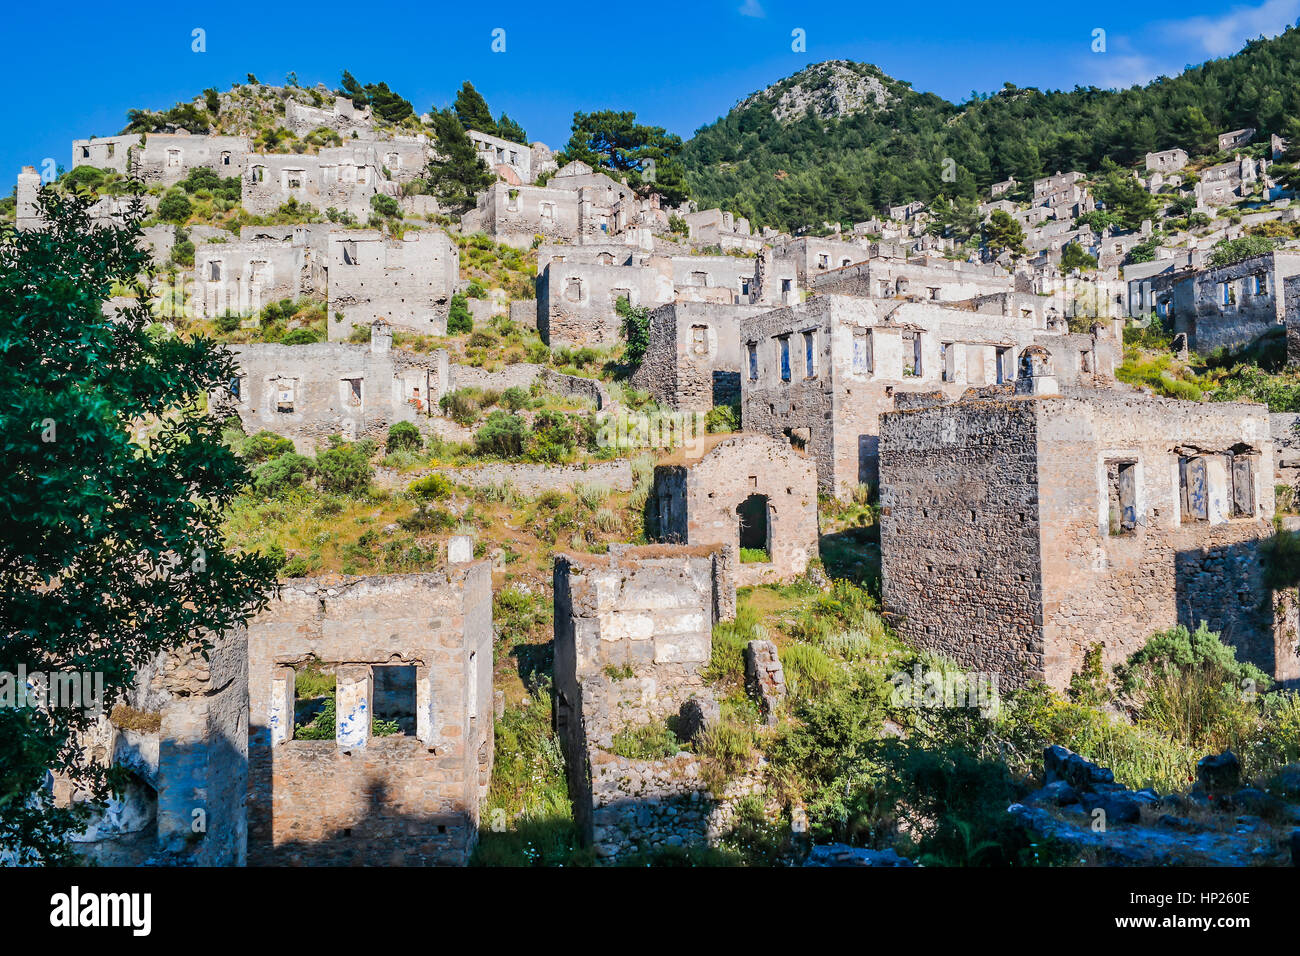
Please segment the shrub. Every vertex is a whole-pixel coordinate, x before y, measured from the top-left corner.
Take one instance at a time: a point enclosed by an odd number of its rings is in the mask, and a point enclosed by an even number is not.
[[[559,463],[568,459],[572,454],[577,440],[573,425],[567,416],[559,412],[543,411],[537,414],[533,424],[528,456],[530,460],[551,463]]]
[[[522,454],[527,435],[527,427],[522,419],[505,411],[499,410],[491,412],[485,424],[475,433],[475,445],[477,453],[509,457],[517,457]]]
[[[317,479],[322,489],[332,492],[355,495],[364,492],[369,486],[373,473],[368,458],[359,444],[340,443],[333,447],[320,452],[316,456]]]
[[[1253,665],[1236,660],[1236,651],[1203,623],[1193,632],[1181,625],[1155,634],[1116,671],[1117,682],[1141,720],[1170,737],[1191,745],[1219,750],[1237,744],[1254,724],[1254,694],[1271,686],[1271,679]]]
[[[227,312],[226,314],[218,317],[214,320],[214,324],[219,332],[228,334],[238,329],[242,321],[239,315]]]
[[[280,338],[280,344],[287,345],[295,345],[314,344],[322,341],[320,333],[315,330],[307,328],[296,328],[288,332]]]
[[[386,447],[389,452],[405,449],[417,449],[421,444],[421,437],[418,429],[413,423],[406,421],[399,421],[392,424],[389,429],[386,440]]]
[[[460,293],[454,294],[451,300],[447,325],[447,333],[451,335],[468,333],[472,331],[473,325],[471,313],[468,308],[466,296]]]
[[[408,491],[417,497],[425,499],[444,499],[450,496],[454,490],[452,483],[443,475],[434,473],[413,481],[408,487]]]
[[[504,391],[500,398],[500,404],[512,412],[528,407],[531,402],[531,397],[525,389],[517,386],[512,386]]]
[[[375,213],[386,218],[402,218],[402,213],[398,201],[392,197],[385,194],[377,193],[371,197],[370,204]]]
[[[716,433],[733,432],[739,429],[739,412],[735,406],[724,405],[711,408],[706,417],[706,428],[709,433]]]
[[[253,482],[255,490],[262,495],[270,495],[277,494],[290,488],[300,486],[311,477],[314,471],[312,459],[292,452],[288,452],[271,459],[256,468],[253,473]]]
[[[479,402],[471,392],[462,389],[446,393],[440,400],[440,408],[459,425],[467,427],[477,421],[481,410]]]
[[[624,728],[613,736],[610,751],[620,757],[637,760],[657,760],[672,757],[682,749],[678,739],[671,729],[662,721],[653,723]]]
[[[293,441],[266,430],[262,430],[244,439],[240,444],[238,450],[241,455],[250,462],[254,463],[259,462],[293,452],[294,448]]]
[[[180,224],[186,222],[192,214],[192,205],[184,190],[173,188],[160,200],[157,211],[158,217],[163,220]]]
[[[616,304],[616,312],[623,320],[623,333],[627,344],[622,358],[628,365],[639,365],[643,359],[648,346],[649,334],[649,307],[633,307],[626,297],[620,297]]]

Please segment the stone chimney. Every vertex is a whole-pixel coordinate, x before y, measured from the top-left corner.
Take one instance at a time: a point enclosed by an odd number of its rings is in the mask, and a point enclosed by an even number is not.
[[[1031,345],[1022,353],[1015,383],[1015,394],[1039,396],[1044,395],[1060,395],[1059,386],[1053,371],[1050,353],[1043,346]]]
[[[37,205],[37,197],[42,184],[40,175],[33,166],[24,166],[17,179],[16,212],[16,225],[19,230],[23,230],[39,228],[42,224]]]
[[[391,350],[392,342],[392,330],[390,325],[382,319],[376,319],[371,325],[371,351],[375,353],[387,352]]]

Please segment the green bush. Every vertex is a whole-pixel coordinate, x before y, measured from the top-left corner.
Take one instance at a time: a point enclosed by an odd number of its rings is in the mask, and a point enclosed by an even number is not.
[[[173,188],[160,200],[157,211],[158,217],[163,220],[180,224],[186,222],[192,214],[192,205],[184,190]]]
[[[466,389],[459,389],[443,395],[439,403],[442,410],[458,424],[464,427],[474,424],[478,420],[481,410],[478,399],[473,393]]]
[[[531,403],[531,397],[526,389],[516,386],[512,386],[503,392],[499,401],[507,410],[516,411],[528,407]]]
[[[655,722],[649,724],[625,727],[613,736],[610,751],[620,757],[637,760],[658,760],[672,757],[682,749],[678,738],[664,722]]]
[[[521,456],[528,436],[527,427],[523,420],[517,416],[501,410],[496,410],[489,415],[485,423],[475,434],[475,445],[477,453],[509,458]]]
[[[253,472],[253,482],[255,490],[262,495],[270,495],[277,494],[290,488],[300,486],[312,476],[315,469],[311,459],[292,452],[288,452],[271,459],[256,468]]]
[[[331,492],[356,495],[368,489],[373,473],[368,457],[358,444],[341,443],[320,452],[316,455],[316,467],[317,479],[322,489]]]
[[[467,304],[467,300],[464,294],[458,293],[452,296],[447,325],[447,331],[448,335],[465,334],[471,332],[473,327],[472,317]]]
[[[271,458],[277,457],[294,451],[293,441],[266,430],[262,430],[242,440],[238,448],[238,453],[251,463],[261,462]]]
[[[454,490],[452,483],[442,474],[433,473],[412,482],[408,487],[409,492],[419,498],[439,500],[451,496]]]
[[[289,331],[280,338],[279,343],[285,345],[295,345],[314,344],[322,341],[321,335],[315,330],[307,328],[297,328]]]
[[[421,438],[419,430],[414,424],[408,421],[399,421],[392,424],[389,429],[386,440],[386,447],[389,452],[405,449],[418,449],[421,444]]]
[[[387,218],[402,218],[402,212],[398,201],[392,197],[385,194],[377,193],[371,197],[370,203],[373,211],[380,216]]]
[[[706,428],[709,433],[720,433],[733,432],[739,429],[739,410],[735,405],[712,406],[706,417]]]

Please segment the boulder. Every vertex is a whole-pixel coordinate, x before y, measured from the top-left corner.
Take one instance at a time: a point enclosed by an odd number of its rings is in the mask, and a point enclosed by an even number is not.
[[[1044,767],[1046,782],[1050,784],[1057,781],[1065,781],[1077,790],[1096,790],[1106,786],[1115,787],[1113,772],[1087,760],[1079,755],[1059,745],[1052,745],[1044,751]]]
[[[1240,785],[1241,770],[1239,758],[1229,749],[1218,755],[1208,755],[1199,760],[1197,766],[1197,784],[1209,793],[1220,793],[1236,790]]]

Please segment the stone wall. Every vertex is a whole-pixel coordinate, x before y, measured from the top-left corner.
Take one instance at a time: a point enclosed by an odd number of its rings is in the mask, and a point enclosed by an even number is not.
[[[657,270],[647,267],[552,261],[539,276],[537,284],[538,310],[537,327],[542,340],[551,347],[613,345],[622,340],[622,319],[616,312],[617,300],[626,297],[633,306],[653,306],[672,299],[672,281]]]
[[[706,842],[712,799],[701,782],[697,760],[686,752],[658,761],[632,760],[611,753],[616,734],[628,728],[665,720],[691,701],[705,713],[716,711],[716,703],[701,674],[711,655],[712,624],[734,616],[735,587],[731,572],[734,556],[721,549],[679,546],[621,547],[603,555],[557,555],[554,569],[556,724],[565,752],[576,823],[584,840],[594,845],[598,858],[609,861],[633,852]]]
[[[431,335],[445,334],[451,299],[459,281],[459,249],[446,233],[436,228],[407,233],[403,239],[393,239],[372,231],[342,231],[329,234],[326,258],[329,272],[328,304],[330,341],[348,339],[355,325],[368,325],[380,318],[396,329]]]
[[[650,314],[648,347],[644,359],[632,377],[632,385],[650,392],[658,403],[675,409],[706,411],[717,405],[739,404],[742,351],[740,344],[740,320],[769,310],[768,306],[686,302],[662,305]]]
[[[77,851],[93,863],[110,866],[159,865],[242,866],[246,860],[248,836],[245,803],[248,774],[248,639],[242,628],[215,640],[205,655],[195,646],[162,653],[139,671],[134,688],[125,698],[126,709],[102,718],[87,745],[88,756],[97,762],[126,768],[132,774],[121,793],[112,798],[104,810],[93,815],[87,829],[73,838]],[[80,799],[62,778],[56,777],[55,796],[61,802]]]
[[[880,518],[883,600],[888,619],[912,645],[942,653],[965,667],[995,673],[1013,684],[1043,674],[1041,542],[1037,493],[1037,420],[1031,402],[985,402],[896,412],[881,415]]]
[[[1287,361],[1289,365],[1300,365],[1300,276],[1292,276],[1284,279],[1284,319],[1286,327]]]
[[[423,354],[387,348],[391,333],[373,331],[370,345],[323,343],[304,345],[259,344],[230,347],[241,372],[233,394],[219,397],[218,406],[238,414],[248,434],[265,429],[292,439],[300,451],[309,452],[334,433],[352,439],[370,437],[382,442],[391,423],[399,420],[420,423],[438,412],[438,401],[448,388],[449,368],[446,350]]]
[[[321,864],[464,865],[476,844],[480,805],[488,784],[493,753],[492,704],[492,601],[490,565],[479,561],[417,574],[287,580],[279,597],[250,624],[250,721],[249,862],[256,865]],[[337,719],[335,740],[294,740],[294,669],[314,660],[336,675]],[[415,667],[414,733],[372,737],[370,723],[376,702],[374,670],[386,664]]]
[[[1295,486],[1300,480],[1300,413],[1275,413],[1269,415],[1270,433],[1274,447],[1274,471],[1276,483]]]
[[[760,496],[765,549],[771,559],[766,562],[740,562],[735,566],[738,586],[790,581],[807,572],[809,563],[818,556],[817,482],[815,464],[786,444],[765,436],[741,434],[724,437],[698,459],[659,465],[655,470],[654,492],[661,540],[692,545],[728,545],[739,554],[742,545],[740,508],[752,496]]]
[[[1264,585],[1260,546],[1271,534],[1273,454],[1263,406],[1177,402],[1136,396],[981,400],[889,413],[882,417],[881,549],[884,602],[905,638],[1014,685],[1036,677],[1062,689],[1094,643],[1104,644],[1103,661],[1111,667],[1141,647],[1153,632],[1181,624],[1194,628],[1203,620],[1237,647],[1240,655],[1283,679],[1300,674],[1294,652],[1274,635],[1269,594]],[[1204,466],[1205,482],[1189,481],[1190,507],[1180,501],[1180,455]],[[1234,514],[1234,502],[1249,502],[1242,514]]]

